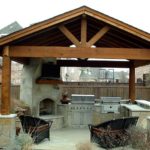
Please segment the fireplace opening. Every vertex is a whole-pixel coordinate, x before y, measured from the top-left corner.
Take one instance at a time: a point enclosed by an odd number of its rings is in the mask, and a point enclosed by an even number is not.
[[[40,108],[39,115],[53,115],[55,111],[54,108],[54,101],[48,98],[45,99],[40,102]]]

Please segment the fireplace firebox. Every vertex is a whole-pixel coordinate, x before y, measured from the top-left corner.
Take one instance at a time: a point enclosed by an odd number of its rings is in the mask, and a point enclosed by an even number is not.
[[[39,113],[40,117],[42,115],[53,115],[55,112],[55,108],[54,101],[52,99],[46,98],[47,99],[43,99],[40,103],[40,107],[38,108],[40,108]]]

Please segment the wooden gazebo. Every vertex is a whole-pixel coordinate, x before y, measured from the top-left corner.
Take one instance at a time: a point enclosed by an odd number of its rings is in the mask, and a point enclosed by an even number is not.
[[[23,64],[29,64],[31,58],[37,58],[41,57],[46,58],[81,58],[82,62],[80,59],[74,60],[59,60],[57,63],[61,66],[74,66],[103,67],[130,68],[129,83],[129,97],[133,103],[135,99],[135,68],[140,66],[145,65],[150,63],[150,34],[149,34],[131,26],[101,13],[90,8],[84,6],[84,7],[79,8],[44,21],[30,26],[24,29],[4,37],[0,39],[0,53],[3,58],[2,83],[1,110],[1,115],[10,114],[10,92],[11,82],[10,84],[11,76],[11,60],[19,62]],[[117,59],[126,59],[129,61],[91,61],[83,58]]]

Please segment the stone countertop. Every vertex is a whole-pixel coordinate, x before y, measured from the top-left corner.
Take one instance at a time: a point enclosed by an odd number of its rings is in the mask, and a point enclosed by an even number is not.
[[[150,106],[150,101],[142,100],[134,100],[139,104],[141,104],[145,105]]]
[[[59,115],[41,115],[43,116],[39,116],[39,118],[44,119],[50,119],[63,118],[65,116]]]
[[[58,103],[57,106],[68,106],[72,104],[70,103],[66,104]]]
[[[150,112],[150,109],[141,108],[143,107],[136,105],[138,104],[121,104],[121,107],[124,107],[132,111],[139,111],[146,112]]]

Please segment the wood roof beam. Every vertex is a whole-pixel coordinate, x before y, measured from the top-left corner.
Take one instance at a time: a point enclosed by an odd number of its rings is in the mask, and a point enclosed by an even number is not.
[[[93,45],[99,40],[109,31],[110,27],[106,26],[104,27],[97,32],[92,38],[88,41],[87,46],[90,47]]]
[[[63,25],[61,25],[58,27],[63,34],[77,47],[80,47],[81,44],[80,43],[76,37]]]
[[[143,61],[138,60],[134,61],[134,63],[135,67],[139,67],[143,66],[148,65],[150,64],[150,59],[149,61],[145,60],[147,61]]]
[[[57,60],[57,65],[61,66],[62,67],[106,67],[121,68],[129,68],[130,65],[129,62],[123,61],[95,61],[91,60],[93,61],[77,60],[79,61],[75,60]]]
[[[86,47],[75,47],[77,48],[67,47],[49,46],[10,46],[10,56],[13,57],[53,57],[58,58],[56,57],[63,58],[95,58],[114,59],[122,59],[141,60],[150,60],[150,49],[131,48],[108,48],[98,47],[94,48]]]

